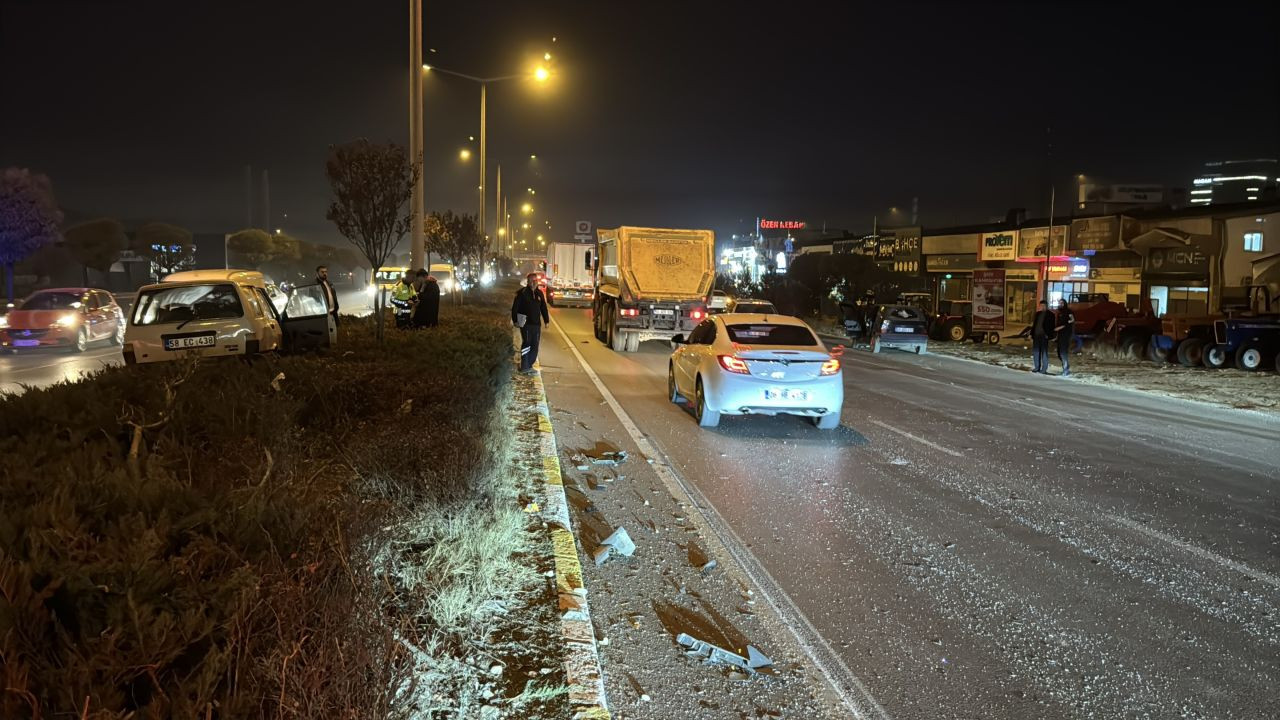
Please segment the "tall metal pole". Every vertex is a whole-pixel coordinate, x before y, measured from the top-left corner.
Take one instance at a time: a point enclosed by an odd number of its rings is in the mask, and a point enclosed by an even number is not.
[[[500,247],[502,240],[502,234],[500,230],[502,225],[501,221],[502,187],[501,164],[497,164],[496,182],[495,205],[494,239],[493,246],[497,246],[499,250],[496,254],[500,254]]]
[[[1048,235],[1046,239],[1045,260],[1043,272],[1042,289],[1042,300],[1048,301],[1048,280],[1053,231],[1053,218],[1055,206],[1056,194],[1056,187],[1051,186],[1051,196],[1048,227]]]
[[[486,182],[487,160],[486,125],[486,106],[487,84],[482,82],[481,87],[480,120],[480,194],[478,223],[481,236],[487,240],[486,229],[486,199],[487,191]]]
[[[264,169],[262,175],[263,224],[263,229],[270,233],[274,231],[271,228],[270,195],[268,170]]]
[[[411,263],[413,268],[425,268],[425,229],[424,220],[425,206],[424,117],[422,39],[422,0],[409,0],[410,10],[410,92],[409,96],[410,140],[410,161],[418,170],[412,194]]]

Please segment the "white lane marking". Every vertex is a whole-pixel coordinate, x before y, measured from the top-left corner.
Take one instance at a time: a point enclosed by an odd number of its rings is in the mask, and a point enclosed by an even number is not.
[[[955,457],[964,457],[963,453],[958,452],[940,445],[931,441],[877,420],[871,420],[872,423],[890,431],[925,445],[939,451]]]
[[[1116,515],[1108,515],[1112,521],[1122,526],[1173,546],[1186,552],[1280,589],[1280,578],[1265,572],[1253,568],[1240,562],[1217,554],[1128,518]]]
[[[847,693],[846,686],[854,688],[878,718],[891,720],[891,716],[878,703],[865,685],[848,667],[781,587],[750,553],[744,550],[745,545],[723,518],[698,490],[685,482],[671,467],[669,459],[660,453],[640,430],[575,346],[557,320],[553,318],[551,323],[642,454],[655,461],[651,466],[673,495],[698,512],[709,527],[733,541],[724,543],[725,548],[757,587],[808,657],[822,674],[841,702],[855,718],[866,718],[861,704]],[[825,658],[812,645],[816,642],[825,652]],[[798,621],[804,628],[795,627]]]
[[[6,369],[9,373],[14,374],[41,370],[70,364],[78,360],[94,360],[111,359],[112,355],[112,351],[108,351],[95,354],[81,354],[74,356],[69,356],[59,361],[43,365],[27,367],[19,367]],[[93,371],[99,368],[77,368],[77,370]],[[120,359],[123,359],[122,354]]]

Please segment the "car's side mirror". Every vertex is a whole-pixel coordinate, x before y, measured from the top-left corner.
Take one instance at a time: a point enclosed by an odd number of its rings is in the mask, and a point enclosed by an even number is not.
[[[682,334],[677,334],[671,338],[670,343],[671,341],[672,346],[679,345],[687,344],[686,336]]]

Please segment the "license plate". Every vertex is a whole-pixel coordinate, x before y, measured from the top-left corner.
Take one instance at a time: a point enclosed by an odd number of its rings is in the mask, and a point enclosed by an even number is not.
[[[664,315],[671,316],[675,314],[675,310],[665,309],[655,309],[651,312],[656,315]]]
[[[213,347],[216,343],[216,338],[212,335],[201,336],[177,338],[173,338],[165,340],[165,350],[176,350],[203,347]]]
[[[16,347],[35,347],[39,345],[39,340],[14,340],[12,344]]]
[[[899,326],[894,328],[894,332],[899,333],[911,333],[914,331],[912,327],[907,327]]]
[[[809,392],[804,390],[780,389],[764,389],[764,396],[766,400],[784,400],[807,401],[809,397]]]

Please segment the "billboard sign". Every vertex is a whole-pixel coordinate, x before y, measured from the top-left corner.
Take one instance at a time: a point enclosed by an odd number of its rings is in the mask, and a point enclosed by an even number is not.
[[[982,233],[980,248],[980,261],[1009,261],[1017,259],[1019,234],[1017,230]]]
[[[978,269],[973,272],[972,293],[972,314],[971,327],[975,330],[990,330],[1003,331],[1005,324],[1005,269]]]
[[[1019,235],[1017,259],[1021,261],[1044,260],[1047,249],[1051,257],[1063,257],[1066,253],[1066,245],[1068,230],[1067,225],[1054,225],[1052,236],[1052,244],[1046,248],[1049,236],[1049,228],[1025,228],[1020,230]]]

